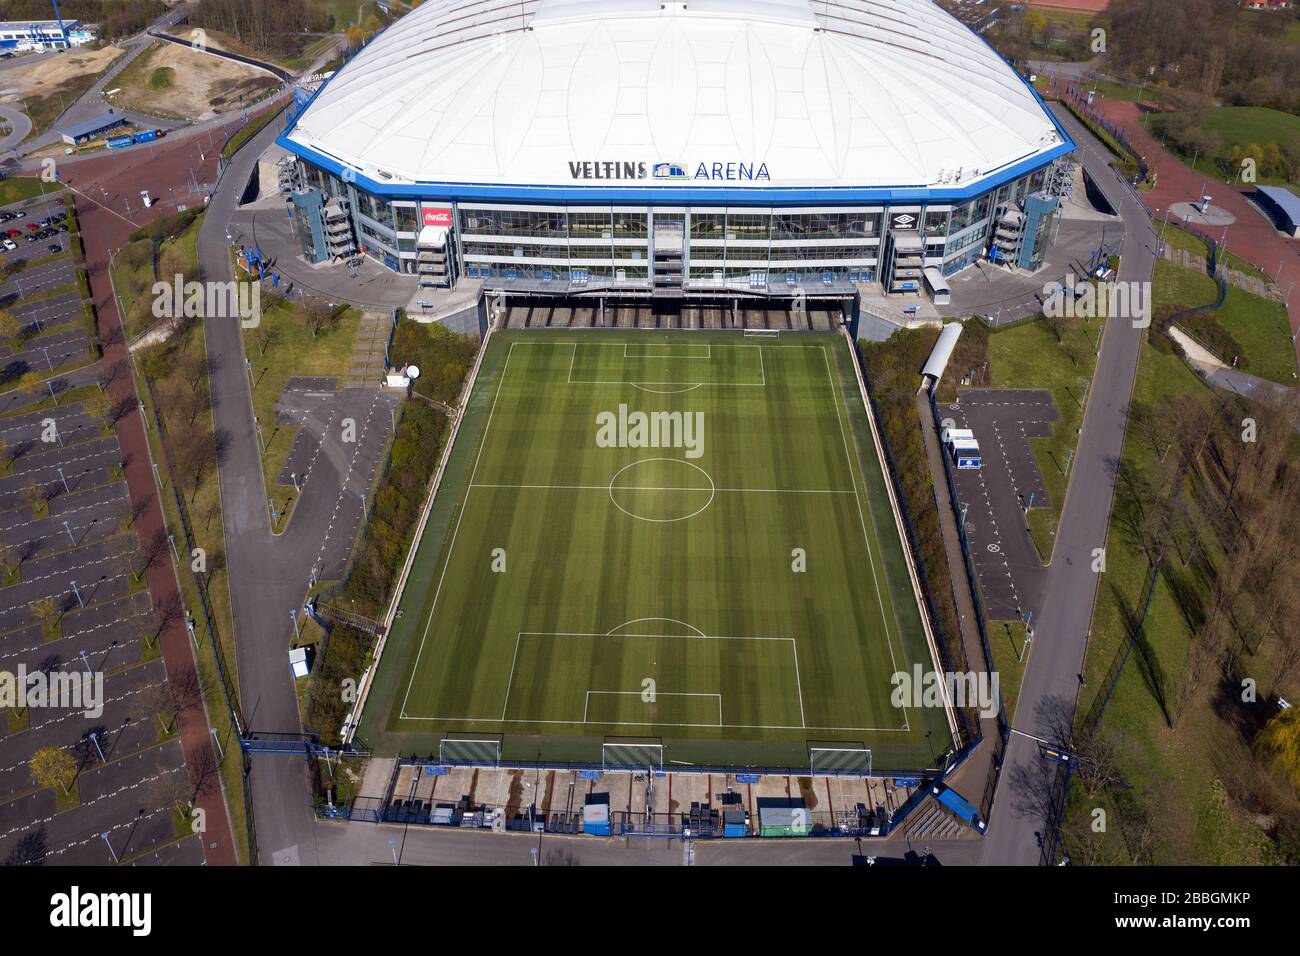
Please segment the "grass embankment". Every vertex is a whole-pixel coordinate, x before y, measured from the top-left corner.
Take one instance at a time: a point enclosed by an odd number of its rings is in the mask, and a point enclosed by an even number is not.
[[[282,111],[278,110],[272,110],[254,119],[238,130],[222,148],[222,158],[228,160],[241,146],[264,128],[273,120],[280,116]]]
[[[881,435],[896,468],[900,496],[909,513],[916,540],[916,558],[925,572],[941,638],[945,667],[959,671],[972,669],[963,644],[933,489],[934,482],[917,416],[915,397],[920,371],[940,334],[938,329],[924,328],[897,332],[884,343],[857,343],[866,368],[871,394],[877,406]],[[977,368],[983,366],[989,344],[988,330],[982,324],[968,321],[950,361],[950,368]],[[942,382],[937,399],[941,402],[951,402],[956,393],[952,385]],[[968,736],[976,732],[971,713],[961,712]]]
[[[235,636],[225,568],[223,528],[211,416],[208,404],[207,364],[202,323],[190,322],[165,341],[138,352],[134,365],[138,392],[151,422],[161,413],[166,433],[166,447],[157,427],[147,429],[152,459],[159,465],[162,488],[160,498],[168,528],[183,549],[185,540],[174,487],[179,486],[195,547],[203,549],[206,571],[195,572],[189,556],[177,567],[182,596],[194,615],[198,664],[208,716],[218,734],[225,757],[220,765],[235,842],[242,861],[247,855],[247,828],[238,731],[231,719],[219,678],[217,653],[234,682],[237,671]],[[115,258],[112,275],[122,313],[133,318],[127,336],[154,321],[151,313],[155,252],[159,263],[188,277],[197,274],[197,237],[202,215],[185,212],[138,231]],[[199,592],[204,591],[215,619],[215,634],[210,633]]]
[[[1256,610],[1289,589],[1285,579],[1271,583],[1252,574],[1233,579],[1243,560],[1229,548],[1241,548],[1260,533],[1259,526],[1237,536],[1275,493],[1271,477],[1259,486],[1231,476],[1250,457],[1239,435],[1243,415],[1262,415],[1259,408],[1226,393],[1214,393],[1157,337],[1143,345],[1106,547],[1106,565],[1094,611],[1079,712],[1079,726],[1107,685],[1106,677],[1134,633],[1134,648],[1109,699],[1095,749],[1115,783],[1102,784],[1077,776],[1067,814],[1063,850],[1079,863],[1200,864],[1254,864],[1294,860],[1300,855],[1295,800],[1251,753],[1251,739],[1266,718],[1273,695],[1294,693],[1296,677],[1280,667],[1282,636],[1294,631],[1294,607],[1283,606],[1274,625]],[[1205,678],[1189,683],[1194,654],[1212,638],[1205,624],[1223,587],[1234,604],[1220,626],[1230,629],[1221,660],[1214,660]],[[1157,299],[1170,306],[1195,306],[1204,301],[1204,283],[1186,281],[1185,271],[1159,262],[1156,275]],[[1138,629],[1155,540],[1164,562],[1144,628]],[[1300,464],[1295,435],[1287,434],[1275,448],[1292,471]],[[1243,702],[1242,677],[1258,681],[1258,703]],[[1104,830],[1094,828],[1098,807],[1106,812]],[[1191,464],[1186,480],[1176,481],[1182,461]],[[1289,427],[1273,418],[1273,425],[1288,433]],[[1278,441],[1276,433],[1258,439]]]
[[[1014,721],[1015,711],[1026,662],[1030,653],[1024,642],[1026,626],[1022,621],[987,621],[988,637],[993,666],[999,678],[999,689],[1004,702],[1006,720],[1011,725]]]
[[[1229,284],[1223,306],[1219,310],[1198,312],[1183,318],[1179,326],[1228,365],[1280,384],[1295,385],[1297,381],[1296,356],[1287,313],[1282,303],[1255,295]],[[1157,260],[1152,310],[1158,315],[1162,308],[1209,306],[1217,300],[1217,288],[1213,279],[1204,273],[1184,268],[1164,260]],[[1165,241],[1173,248],[1204,258],[1209,253],[1205,243],[1197,237],[1170,226],[1165,232]],[[1226,255],[1223,262],[1230,268],[1264,278],[1257,268]]]

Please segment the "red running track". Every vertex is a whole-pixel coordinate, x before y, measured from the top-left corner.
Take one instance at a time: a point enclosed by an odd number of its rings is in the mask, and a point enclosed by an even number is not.
[[[165,200],[169,195],[194,205],[202,205],[202,193],[188,194],[192,180],[210,187],[216,177],[217,156],[224,134],[214,133],[215,148],[209,145],[207,135],[178,136],[159,141],[152,150],[140,149],[64,165],[62,179],[72,187],[83,240],[92,299],[96,312],[101,342],[108,343],[103,351],[106,369],[130,360],[108,273],[111,252],[121,247],[134,229],[175,211]],[[140,414],[129,414],[116,425],[117,437],[126,459],[125,478],[132,501],[149,503],[134,525],[142,545],[165,526],[152,470],[147,438]],[[206,816],[206,832],[202,835],[204,858],[208,865],[238,865],[238,858],[222,788],[215,781],[196,799]],[[215,757],[206,711],[200,703],[179,714],[179,733],[188,766]],[[195,668],[195,658],[184,622],[170,625],[161,636],[162,656],[169,681],[177,682]],[[153,606],[160,607],[180,597],[174,570],[169,564],[151,568],[146,579]],[[131,377],[119,375],[108,387],[112,399],[138,401]],[[161,202],[144,210],[138,191],[147,187]]]

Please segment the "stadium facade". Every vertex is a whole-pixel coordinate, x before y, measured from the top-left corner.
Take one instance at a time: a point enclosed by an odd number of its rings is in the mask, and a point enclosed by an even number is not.
[[[393,24],[301,103],[278,143],[298,157],[298,182],[291,199],[307,257],[320,262],[363,252],[429,286],[453,286],[468,277],[508,292],[562,295],[747,296],[852,295],[859,284],[879,283],[886,293],[913,295],[985,257],[1030,270],[1041,264],[1057,202],[1049,187],[1053,165],[1076,147],[1033,90],[980,38],[929,0],[522,0],[430,0]]]

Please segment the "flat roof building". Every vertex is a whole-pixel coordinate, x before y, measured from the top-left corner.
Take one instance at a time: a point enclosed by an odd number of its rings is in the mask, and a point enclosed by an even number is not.
[[[1300,237],[1300,197],[1284,187],[1260,186],[1256,190],[1256,197],[1260,206],[1268,212],[1278,229],[1293,237]]]
[[[110,133],[130,125],[130,121],[121,115],[106,113],[88,120],[74,124],[59,130],[62,140],[69,145],[79,145],[99,139]]]

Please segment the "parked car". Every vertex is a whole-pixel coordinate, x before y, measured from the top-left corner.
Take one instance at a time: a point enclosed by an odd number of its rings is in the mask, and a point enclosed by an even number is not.
[[[26,236],[26,241],[30,243],[33,242],[38,241],[38,237],[33,233],[31,233]]]
[[[63,251],[62,246],[56,243],[52,243],[47,247],[50,252],[56,253]]]
[[[58,232],[63,233],[67,233],[69,230],[67,225],[60,225],[58,228]]]
[[[31,232],[35,232],[38,228],[35,223],[26,223],[26,229]]]
[[[17,247],[15,243],[10,239],[7,238],[3,240],[3,246],[6,250],[11,251],[15,250]]]
[[[19,230],[15,229],[9,229],[6,234],[7,236],[12,237],[17,237],[22,234]]]
[[[6,222],[12,220],[14,217],[13,213],[6,212],[0,213],[0,222]]]
[[[26,212],[22,210],[18,210],[13,213],[15,218],[23,218],[26,216]]]
[[[37,225],[42,228],[46,227],[50,225],[50,221],[47,217],[38,221]]]

